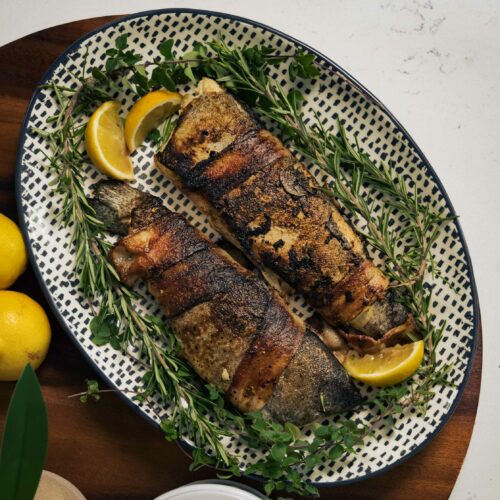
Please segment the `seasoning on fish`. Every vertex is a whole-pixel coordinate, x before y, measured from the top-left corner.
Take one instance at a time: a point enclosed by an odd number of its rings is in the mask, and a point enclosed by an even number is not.
[[[339,329],[352,347],[361,350],[378,350],[388,338],[405,342],[406,333],[414,330],[413,318],[406,308],[388,292],[389,281],[367,256],[361,240],[306,168],[298,162],[276,137],[260,127],[245,107],[212,80],[203,79],[198,86],[198,95],[187,100],[176,128],[166,149],[156,156],[156,165],[208,215],[215,229],[247,255],[250,260],[267,274],[271,271],[298,292],[318,311],[327,322]]]
[[[261,410],[275,420],[305,424],[325,415],[351,409],[362,402],[361,396],[338,361],[323,344],[289,308],[278,292],[236,261],[226,252],[212,243],[183,217],[162,206],[160,200],[116,181],[106,181],[96,184],[95,197],[91,202],[98,216],[107,226],[122,234],[129,231],[111,250],[110,258],[122,281],[131,286],[139,279],[143,279],[166,315],[181,346],[181,353],[201,378],[222,390],[235,407],[244,412]]]

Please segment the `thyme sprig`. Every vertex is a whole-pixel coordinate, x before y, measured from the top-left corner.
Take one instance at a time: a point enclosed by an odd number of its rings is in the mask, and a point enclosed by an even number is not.
[[[228,475],[240,475],[239,456],[225,449],[221,437],[228,436],[242,440],[248,448],[262,454],[262,458],[246,468],[246,472],[258,474],[266,479],[265,491],[269,496],[275,489],[307,495],[318,494],[306,476],[319,463],[351,453],[382,422],[388,422],[411,405],[423,412],[433,395],[433,385],[445,383],[447,367],[436,364],[435,348],[445,331],[445,324],[435,326],[430,309],[430,291],[424,275],[435,270],[431,249],[440,228],[450,218],[430,210],[417,187],[391,167],[374,163],[355,140],[350,140],[340,121],[336,132],[324,128],[317,115],[311,126],[300,108],[304,97],[296,88],[288,92],[269,76],[269,67],[287,61],[290,80],[315,78],[320,73],[312,55],[299,51],[293,54],[276,54],[267,47],[230,48],[221,38],[205,44],[195,43],[191,52],[175,58],[173,40],[167,40],[160,45],[158,58],[147,62],[128,47],[127,34],[118,36],[103,66],[90,68],[84,63],[75,88],[51,82],[44,86],[54,97],[59,111],[47,120],[50,128],[36,131],[48,141],[53,152],[47,159],[53,178],[53,188],[63,198],[59,221],[71,230],[82,291],[95,315],[90,326],[96,345],[109,344],[140,361],[147,369],[142,389],[133,396],[141,403],[156,396],[171,408],[170,416],[160,424],[168,440],[185,436],[195,444],[192,468],[207,464],[214,465]],[[359,423],[345,416],[328,425],[314,424],[308,440],[295,425],[271,422],[260,413],[242,415],[229,406],[216,388],[198,380],[180,356],[176,339],[169,327],[156,317],[140,314],[137,309],[137,294],[120,282],[107,256],[111,243],[106,239],[105,229],[86,199],[82,167],[87,161],[82,145],[87,116],[102,102],[129,92],[140,96],[155,88],[162,87],[172,90],[188,82],[195,83],[205,76],[216,79],[277,126],[296,151],[331,175],[335,182],[324,188],[341,208],[359,222],[368,244],[383,256],[386,272],[396,286],[406,287],[406,300],[427,340],[427,359],[412,381],[379,391],[372,403],[380,412],[368,423]],[[148,137],[160,150],[167,144],[176,122],[171,118]],[[88,381],[88,391],[79,395],[83,400],[98,399],[102,392],[95,381]],[[385,206],[374,216],[375,193],[383,194]],[[395,214],[401,224],[391,224]]]

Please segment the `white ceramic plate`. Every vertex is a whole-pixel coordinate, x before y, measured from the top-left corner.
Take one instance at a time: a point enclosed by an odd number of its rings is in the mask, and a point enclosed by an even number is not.
[[[208,480],[206,481],[199,481],[186,485],[180,487],[165,493],[154,500],[257,500],[264,497],[257,491],[245,485],[231,481],[217,480]]]
[[[54,79],[71,86],[76,85],[69,72],[80,68],[84,51],[89,50],[89,65],[99,64],[119,33],[130,33],[129,44],[147,60],[156,55],[159,44],[166,38],[173,38],[178,54],[188,50],[194,42],[212,39],[220,29],[229,44],[242,45],[263,43],[284,54],[301,48],[314,54],[322,72],[321,79],[306,85],[298,84],[307,98],[305,106],[307,116],[317,111],[327,126],[333,125],[339,115],[344,120],[349,134],[355,134],[374,160],[395,161],[400,172],[416,181],[434,208],[442,207],[450,214],[454,214],[453,208],[436,174],[412,139],[390,112],[374,97],[348,74],[325,56],[284,34],[255,22],[224,14],[184,9],[169,9],[132,15],[106,25],[76,42],[54,62],[41,82]],[[91,312],[79,289],[78,277],[74,267],[75,251],[71,243],[71,228],[61,228],[55,218],[62,202],[49,185],[52,178],[43,155],[49,146],[31,131],[32,126],[44,128],[46,119],[55,111],[55,102],[49,90],[38,90],[31,101],[21,134],[17,168],[18,210],[35,272],[57,317],[70,336],[111,386],[121,389],[135,389],[139,387],[144,370],[141,364],[107,346],[97,347],[91,342],[89,327]],[[433,438],[452,414],[465,384],[475,348],[478,322],[477,301],[471,265],[465,242],[458,222],[451,222],[443,231],[434,248],[441,273],[453,284],[454,290],[442,281],[434,282],[432,309],[438,320],[447,319],[449,327],[439,347],[438,358],[453,364],[450,376],[456,387],[439,388],[425,417],[418,417],[413,413],[400,417],[392,430],[382,424],[358,452],[333,462],[325,460],[310,473],[310,479],[320,487],[353,482],[384,472],[414,454]],[[148,145],[133,155],[138,173],[135,185],[162,197],[170,208],[183,214],[213,238],[217,236],[191,202],[155,170],[152,161],[153,150]],[[123,398],[154,423],[169,410],[154,400],[141,406],[124,393]],[[240,453],[242,468],[258,458],[239,441],[226,439],[226,446]],[[87,188],[102,177],[90,165],[85,171]],[[152,299],[145,292],[141,308],[155,314],[160,314]],[[307,315],[311,312],[298,296],[293,304],[300,315]],[[287,75],[280,68],[273,77],[283,80]],[[121,99],[127,108],[132,104],[131,95]],[[368,420],[371,415],[369,408],[358,415]],[[313,173],[320,175],[318,169],[312,168]]]

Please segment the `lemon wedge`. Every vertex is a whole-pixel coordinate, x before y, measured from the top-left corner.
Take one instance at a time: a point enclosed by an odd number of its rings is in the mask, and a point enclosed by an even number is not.
[[[370,385],[377,386],[387,386],[399,383],[413,374],[417,370],[421,363],[424,355],[424,342],[421,340],[413,343],[388,347],[375,354],[368,354],[361,356],[356,353],[349,354],[345,359],[343,364],[349,375],[355,379]]]
[[[163,89],[148,93],[137,101],[128,113],[125,123],[125,138],[129,151],[132,152],[143,143],[149,132],[160,125],[160,123],[179,109],[181,101],[181,94]]]
[[[94,165],[103,173],[108,175],[113,178],[123,180],[128,180],[133,179],[134,175],[133,170],[133,164],[128,154],[124,136],[122,122],[119,116],[120,104],[114,101],[109,101],[102,104],[92,115],[87,125],[85,133],[85,143],[87,152]]]

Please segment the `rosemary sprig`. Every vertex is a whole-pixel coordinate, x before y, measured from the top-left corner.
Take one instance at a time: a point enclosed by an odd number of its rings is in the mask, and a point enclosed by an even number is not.
[[[172,406],[172,414],[168,421],[162,422],[162,426],[168,433],[169,438],[174,439],[182,435],[188,437],[199,449],[209,445],[218,462],[227,467],[233,466],[235,462],[219,439],[228,432],[222,427],[237,424],[237,418],[230,412],[224,413],[220,408],[219,401],[208,398],[208,393],[195,384],[191,371],[183,359],[179,357],[176,340],[170,329],[157,317],[139,315],[134,306],[137,294],[120,282],[115,270],[107,256],[111,246],[105,237],[103,225],[96,217],[85,195],[81,166],[87,161],[82,151],[84,124],[77,121],[66,112],[72,101],[71,93],[63,91],[52,82],[52,88],[59,110],[53,130],[41,132],[52,147],[52,154],[49,158],[49,167],[55,178],[53,189],[62,196],[62,207],[59,215],[61,224],[72,229],[72,240],[76,250],[76,266],[79,271],[82,291],[96,314],[90,325],[95,343],[99,345],[110,342],[114,348],[126,350],[129,345],[135,345],[147,357],[149,371],[145,380],[145,394],[150,395],[157,391],[164,402]],[[218,418],[214,420],[210,419],[210,414],[217,414]]]
[[[158,59],[143,62],[138,54],[130,50],[125,33],[116,39],[115,47],[108,50],[105,65],[88,69],[85,63],[80,74],[74,76],[80,84],[75,89],[51,82],[45,86],[57,100],[58,112],[49,119],[50,130],[37,130],[50,144],[53,153],[46,159],[54,176],[53,189],[62,196],[61,223],[71,229],[82,290],[95,314],[90,326],[97,345],[108,343],[130,355],[130,348],[139,349],[140,360],[148,369],[142,389],[133,396],[141,402],[157,395],[171,407],[170,417],[161,422],[167,440],[187,436],[195,445],[192,468],[207,464],[215,465],[229,475],[239,475],[239,457],[228,452],[221,442],[221,435],[243,440],[248,447],[264,455],[246,470],[266,478],[265,492],[269,495],[276,489],[314,496],[317,492],[305,475],[323,460],[335,460],[354,449],[381,421],[388,422],[410,405],[424,412],[433,394],[433,385],[446,383],[446,366],[437,366],[435,348],[445,329],[445,325],[435,326],[430,310],[430,289],[425,283],[425,272],[435,270],[431,249],[441,227],[449,218],[430,211],[416,186],[387,166],[375,164],[355,140],[350,142],[340,122],[337,133],[323,128],[318,116],[309,127],[301,110],[302,95],[296,89],[289,92],[268,76],[270,66],[289,60],[289,79],[316,77],[319,73],[312,56],[299,51],[295,54],[276,54],[266,47],[229,48],[221,38],[206,44],[195,43],[192,51],[180,58],[174,57],[172,40],[160,44]],[[284,136],[300,154],[332,175],[335,183],[323,189],[362,226],[366,241],[384,257],[386,272],[396,286],[404,286],[407,292],[406,300],[427,340],[427,359],[413,381],[379,391],[373,401],[380,414],[363,425],[343,416],[330,425],[314,424],[312,439],[305,440],[300,430],[291,423],[281,424],[267,420],[261,413],[242,415],[227,405],[217,389],[198,380],[179,355],[177,343],[172,331],[158,318],[138,314],[136,307],[137,294],[120,282],[107,256],[110,245],[104,234],[104,228],[86,199],[81,168],[87,161],[82,146],[86,117],[99,103],[129,91],[142,95],[154,88],[163,87],[174,90],[177,85],[196,81],[205,76],[215,78],[279,127]],[[168,120],[148,138],[161,150],[168,141],[175,126],[174,120]],[[361,189],[368,186],[383,195],[386,205],[377,217],[373,216],[371,195]],[[89,381],[88,390],[80,397],[98,399],[100,393],[96,381]],[[390,224],[396,213],[401,225]]]
[[[375,163],[362,149],[356,137],[351,142],[339,120],[337,132],[325,129],[319,117],[315,116],[312,126],[308,126],[301,105],[304,98],[296,88],[287,93],[280,83],[269,78],[267,60],[262,60],[258,68],[251,66],[243,50],[229,47],[222,39],[212,41],[209,45],[216,57],[210,62],[212,72],[236,94],[250,102],[259,113],[278,125],[285,138],[296,151],[332,176],[334,182],[324,188],[337,204],[364,225],[363,235],[368,244],[383,256],[385,272],[393,282],[393,286],[404,286],[407,293],[403,301],[413,314],[418,328],[426,341],[426,362],[419,372],[422,382],[410,384],[407,389],[408,395],[400,396],[398,391],[387,391],[385,409],[392,408],[396,414],[411,404],[423,410],[433,395],[432,386],[436,383],[444,383],[448,366],[436,367],[435,348],[446,328],[445,322],[436,326],[430,310],[431,290],[425,283],[426,271],[434,272],[435,266],[431,250],[443,225],[452,219],[448,215],[431,210],[415,183],[399,174],[391,166]],[[383,203],[374,217],[375,194],[383,194]],[[398,224],[392,224],[397,217]]]
[[[166,119],[160,126],[158,129],[154,129],[149,135],[148,139],[155,145],[157,151],[162,151],[165,147],[169,141],[172,135],[176,125],[176,119],[171,116]]]

